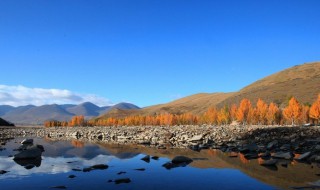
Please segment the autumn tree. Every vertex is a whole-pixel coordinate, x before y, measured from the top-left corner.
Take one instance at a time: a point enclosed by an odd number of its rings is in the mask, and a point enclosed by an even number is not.
[[[237,109],[238,109],[236,104],[233,104],[230,109],[230,117],[231,121],[235,121],[237,118]]]
[[[273,125],[274,125],[275,121],[276,123],[277,117],[278,112],[279,114],[279,109],[277,105],[274,103],[272,101],[268,107],[268,110],[266,116],[266,117],[268,124]]]
[[[257,102],[256,108],[255,112],[256,110],[256,117],[258,118],[256,118],[258,122],[258,124],[265,124],[266,122],[266,118],[267,120],[266,116],[268,111],[268,106],[263,100],[259,98]]]
[[[302,111],[302,109],[300,104],[296,98],[292,97],[289,102],[288,106],[283,110],[283,114],[286,119],[290,121],[291,121],[292,126],[294,126],[295,122],[298,120],[301,115]]]
[[[221,108],[217,115],[217,120],[219,125],[225,125],[229,123],[230,121],[230,114],[229,110],[227,106],[223,107],[225,108]]]
[[[238,121],[243,123],[245,125],[247,121],[248,115],[251,108],[251,104],[250,100],[246,99],[243,99],[240,103],[240,105],[237,112],[237,119]]]
[[[318,124],[320,123],[320,94],[319,94],[317,99],[312,105],[310,109],[309,114],[310,118],[317,120]]]

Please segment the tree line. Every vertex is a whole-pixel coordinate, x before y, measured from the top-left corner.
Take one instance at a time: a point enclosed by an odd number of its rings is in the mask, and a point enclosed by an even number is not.
[[[312,105],[302,104],[294,97],[290,99],[287,106],[283,108],[279,108],[279,106],[272,102],[268,105],[263,99],[258,99],[257,103],[254,106],[249,99],[242,99],[239,105],[233,104],[231,107],[225,106],[219,109],[215,107],[210,107],[204,114],[196,115],[191,113],[177,114],[166,113],[154,115],[144,116],[139,115],[133,116],[128,116],[124,118],[114,118],[112,117],[104,119],[85,120],[83,116],[75,116],[69,121],[48,121],[43,124],[47,127],[64,126],[128,126],[143,126],[148,125],[152,126],[163,125],[169,126],[178,125],[199,125],[203,124],[214,125],[228,125],[235,122],[245,125],[299,125],[307,123],[320,124],[320,93],[317,99]]]

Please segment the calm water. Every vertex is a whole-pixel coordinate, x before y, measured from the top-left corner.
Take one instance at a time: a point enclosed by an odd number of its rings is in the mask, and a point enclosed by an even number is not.
[[[267,168],[263,167],[258,164],[259,160],[246,160],[241,155],[236,158],[230,158],[228,154],[213,150],[204,150],[200,152],[196,152],[191,150],[173,149],[160,150],[141,146],[124,146],[105,144],[97,144],[85,143],[77,141],[68,141],[58,142],[41,139],[35,139],[35,143],[43,145],[45,149],[41,162],[33,163],[39,166],[28,170],[24,166],[29,163],[17,163],[8,155],[13,155],[17,153],[12,149],[19,148],[21,139],[16,139],[7,143],[6,150],[0,151],[0,170],[5,170],[9,172],[0,176],[0,186],[1,190],[10,189],[30,189],[34,190],[39,189],[48,189],[54,186],[65,186],[69,189],[88,189],[92,190],[97,189],[151,189],[155,190],[160,189],[171,189],[180,190],[195,189],[199,190],[206,189],[264,189],[290,189],[290,187],[295,187],[308,186],[312,183],[318,183],[320,171],[319,166],[293,162],[289,163],[288,167]],[[181,167],[168,170],[162,166],[173,158],[179,155],[187,156],[194,159],[194,162],[185,167]],[[106,164],[110,167],[105,170],[95,170],[90,172],[74,171],[72,169],[82,169],[96,164]],[[107,181],[122,178],[130,178],[131,183],[118,185]],[[151,159],[150,164],[141,160],[145,155],[158,156],[158,160]],[[76,177],[72,179],[67,177],[74,174]],[[139,171],[134,169],[143,169],[146,171]],[[119,172],[127,172],[120,175]]]

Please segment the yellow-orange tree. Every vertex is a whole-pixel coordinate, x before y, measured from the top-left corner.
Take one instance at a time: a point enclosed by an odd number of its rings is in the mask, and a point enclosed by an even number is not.
[[[258,124],[262,124],[262,125],[266,123],[266,117],[268,110],[268,106],[263,100],[259,98],[257,102],[256,109],[256,114],[258,122]]]
[[[271,102],[268,108],[268,111],[266,115],[266,118],[268,122],[268,124],[272,125],[276,122],[277,116],[278,112],[279,114],[279,109],[277,105],[276,104],[272,102],[272,104]]]
[[[317,120],[318,124],[320,123],[320,94],[319,94],[317,99],[312,105],[309,111],[309,114],[310,118]]]
[[[301,115],[302,111],[302,108],[299,102],[298,102],[296,98],[292,97],[289,102],[288,106],[283,110],[283,114],[286,119],[290,121],[291,121],[292,126],[294,126],[295,122],[298,120]]]
[[[241,100],[240,105],[237,112],[237,119],[238,121],[243,123],[245,125],[247,121],[249,112],[251,108],[251,104],[250,100],[246,99],[242,99],[242,102]]]

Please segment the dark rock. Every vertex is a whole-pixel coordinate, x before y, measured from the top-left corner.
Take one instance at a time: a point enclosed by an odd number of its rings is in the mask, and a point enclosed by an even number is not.
[[[146,161],[144,162],[150,163],[150,156],[148,155],[144,157],[140,160]]]
[[[269,150],[273,149],[274,148],[278,145],[278,141],[276,140],[273,141],[269,143],[268,144],[266,148]]]
[[[303,154],[296,158],[295,159],[295,160],[302,161],[306,159],[311,156],[311,152],[307,152]]]
[[[54,186],[49,188],[58,189],[67,189],[67,187],[65,186]]]
[[[244,157],[249,160],[251,159],[255,159],[259,158],[259,157],[258,153],[247,153],[249,154],[245,154]]]
[[[114,181],[116,185],[117,184],[129,183],[132,181],[128,178],[125,178],[121,179],[117,179]]]
[[[277,152],[271,156],[274,158],[282,159],[286,159],[289,160],[293,158],[293,154],[290,152]]]
[[[88,172],[92,171],[92,168],[90,167],[86,168],[82,168],[84,169],[81,171],[85,172]]]
[[[117,175],[122,175],[128,173],[126,172],[120,171],[122,172],[117,173]]]
[[[140,169],[134,169],[137,171],[145,171],[147,169],[143,168],[138,168]]]
[[[94,165],[90,167],[94,170],[103,170],[108,169],[109,166],[104,164],[97,164],[99,165]]]
[[[158,156],[157,156],[150,157],[154,160],[159,160],[159,157]]]
[[[274,159],[270,160],[264,161],[259,165],[266,166],[275,166],[277,164],[278,160],[277,159]]]
[[[262,158],[267,158],[271,156],[271,153],[268,151],[265,152],[260,154],[259,156]]]
[[[0,175],[8,173],[8,171],[2,170],[0,170]]]
[[[33,139],[23,139],[25,140],[21,141],[21,144],[33,144]]]
[[[14,156],[14,160],[18,160],[31,159],[41,158],[42,153],[43,151],[36,146],[32,146],[32,147],[26,149],[15,155]]]
[[[289,151],[291,149],[291,145],[289,144],[285,144],[281,146],[280,149],[280,150],[285,151]]]
[[[75,175],[69,175],[68,178],[72,179],[76,177]]]
[[[189,164],[189,163],[193,162],[193,160],[187,157],[183,156],[178,156],[174,158],[173,158],[171,162],[174,164],[178,164],[185,163]]]
[[[27,170],[34,168],[36,166],[32,164],[29,164],[25,166],[25,169],[29,169]]]

